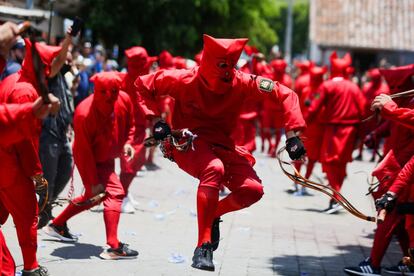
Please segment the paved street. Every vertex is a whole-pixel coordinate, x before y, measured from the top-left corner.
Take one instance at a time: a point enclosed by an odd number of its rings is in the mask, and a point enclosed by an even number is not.
[[[313,196],[305,197],[295,197],[284,192],[292,183],[283,175],[275,160],[258,153],[255,167],[265,186],[265,195],[260,202],[247,209],[224,216],[221,226],[222,236],[220,247],[215,253],[216,271],[212,273],[195,270],[190,267],[197,232],[195,208],[195,196],[197,181],[181,172],[174,163],[162,158],[156,160],[163,168],[160,172],[145,172],[136,177],[131,187],[131,191],[140,204],[135,214],[122,215],[119,230],[120,239],[139,251],[138,260],[106,261],[97,258],[105,243],[105,234],[102,213],[87,211],[68,221],[71,231],[80,235],[79,242],[75,244],[58,242],[50,239],[43,233],[39,231],[39,252],[40,262],[47,267],[53,276],[60,275],[97,275],[101,276],[112,275],[126,276],[133,275],[248,275],[343,275],[342,270],[344,266],[355,265],[368,256],[372,242],[374,224],[359,219],[345,212],[338,215],[328,215],[317,212],[327,207],[328,200],[326,196],[312,192]],[[374,208],[370,198],[365,196],[367,188],[366,175],[373,167],[373,163],[366,162],[355,162],[348,167],[348,174],[342,193],[362,211],[372,216]],[[12,223],[10,218],[4,228],[8,244],[20,269],[22,262]],[[397,245],[393,242],[384,261],[384,265],[395,264],[401,256]],[[75,176],[76,194],[80,194],[82,190],[79,177]],[[319,165],[315,170],[317,176],[322,178]],[[365,159],[369,158],[367,153]]]

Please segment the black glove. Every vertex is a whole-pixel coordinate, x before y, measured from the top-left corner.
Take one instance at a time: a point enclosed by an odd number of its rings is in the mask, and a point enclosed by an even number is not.
[[[387,192],[380,198],[375,201],[375,205],[377,210],[381,210],[384,209],[388,212],[392,211],[396,204],[396,197],[393,195]]]
[[[160,141],[164,140],[167,136],[171,135],[171,129],[170,127],[165,121],[161,120],[154,124],[153,129],[153,136],[155,140]]]
[[[290,158],[293,160],[297,160],[301,158],[305,155],[306,151],[302,142],[300,138],[296,136],[295,136],[286,140],[286,149],[288,153]]]

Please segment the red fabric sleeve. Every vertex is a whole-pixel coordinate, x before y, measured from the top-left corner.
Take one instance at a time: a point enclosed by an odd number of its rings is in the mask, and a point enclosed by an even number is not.
[[[30,177],[41,174],[43,174],[42,166],[39,157],[39,139],[41,126],[37,120],[33,120],[32,124],[35,129],[34,133],[21,142],[16,144],[15,147],[16,152],[19,157],[19,161],[24,172],[25,176]],[[33,100],[30,96],[30,94],[22,88],[17,90],[11,94],[11,102],[20,104],[33,102]]]
[[[135,82],[139,95],[137,104],[140,106],[147,117],[156,116],[160,116],[161,112],[158,103],[157,98],[162,96],[169,95],[174,98],[174,87],[178,80],[180,75],[180,70],[162,70],[151,74],[138,77]]]
[[[389,191],[396,193],[397,197],[400,196],[403,191],[414,181],[414,155],[404,166],[397,176],[393,183],[389,189]]]
[[[274,83],[272,91],[267,91],[261,88],[261,81],[265,79],[259,76],[258,77],[250,79],[250,89],[255,95],[259,95],[262,97],[269,97],[275,102],[281,106],[283,110],[283,117],[286,131],[292,131],[290,130],[301,131],[306,128],[306,124],[301,111],[300,106],[299,100],[297,95],[294,91],[283,85],[277,82],[272,82]],[[264,80],[272,81],[268,79]]]
[[[87,129],[88,123],[85,117],[75,113],[74,120],[74,128],[75,136],[73,148],[73,154],[75,163],[83,182],[84,186],[88,187],[99,184],[99,181],[97,173],[96,163],[92,149],[93,145],[89,134]]]
[[[31,103],[27,103],[22,105],[16,104],[4,104],[0,105],[0,145],[5,146],[11,145],[16,143],[26,138],[27,136],[32,134],[33,129],[30,124],[33,119],[34,119],[32,105]]]
[[[414,127],[414,110],[409,108],[398,108],[397,104],[393,101],[386,103],[383,107],[380,114],[385,118],[394,121],[403,125],[406,127],[413,129]]]

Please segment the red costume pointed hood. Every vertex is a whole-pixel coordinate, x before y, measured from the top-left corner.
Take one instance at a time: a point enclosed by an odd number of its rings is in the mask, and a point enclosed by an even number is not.
[[[272,60],[270,64],[274,71],[276,73],[280,74],[285,73],[287,66],[287,64],[285,60],[283,59],[274,59],[276,60]]]
[[[91,76],[90,81],[94,83],[94,93],[93,104],[103,116],[107,116],[111,115],[114,109],[114,105],[118,97],[120,88],[122,83],[122,79],[117,72],[102,72]]]
[[[295,66],[300,69],[300,75],[302,75],[308,73],[309,73],[310,69],[314,66],[314,63],[311,61],[306,60],[302,62],[295,62]]]
[[[327,67],[325,66],[322,67],[314,66],[310,69],[310,85],[315,89],[319,87],[322,83],[324,79],[324,75],[325,75],[327,71]]]
[[[380,73],[385,79],[390,89],[391,94],[404,91],[409,90],[414,88],[413,75],[414,77],[414,64],[403,66],[388,69],[380,69]]]
[[[231,89],[236,70],[235,67],[239,58],[248,39],[244,38],[234,39],[217,39],[205,34],[203,37],[204,43],[203,54],[198,72],[200,79],[207,89],[216,93],[225,93]]]
[[[352,63],[352,59],[350,54],[346,53],[343,58],[339,58],[338,59],[337,54],[335,50],[331,55],[330,57],[331,69],[331,78],[336,77],[342,77],[346,78],[349,74],[348,67],[350,67]]]
[[[56,46],[52,46],[41,43],[35,42],[35,46],[41,60],[44,66],[44,73],[46,77],[50,74],[51,66],[53,59],[60,53],[61,47]],[[24,39],[25,41],[26,54],[22,64],[22,75],[30,80],[33,85],[38,86],[36,77],[35,70],[33,63],[32,50],[32,42],[28,39]]]
[[[374,69],[370,69],[367,73],[367,76],[370,78],[371,82],[376,83],[381,83],[381,81],[382,79],[380,70],[377,68],[372,68]]]
[[[135,46],[125,50],[125,54],[127,58],[127,65],[128,73],[134,80],[139,76],[144,75],[149,73],[150,66],[157,60],[157,57],[150,57],[147,52],[145,48],[139,46]]]
[[[159,56],[159,60],[158,62],[160,69],[172,69],[174,68],[173,61],[173,56],[167,51],[165,50],[161,52]]]

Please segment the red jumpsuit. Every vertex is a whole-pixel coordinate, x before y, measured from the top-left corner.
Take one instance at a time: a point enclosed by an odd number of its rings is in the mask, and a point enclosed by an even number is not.
[[[172,155],[175,161],[180,168],[200,180],[197,196],[197,203],[199,234],[198,246],[210,240],[212,223],[214,219],[226,213],[250,206],[261,198],[263,194],[261,182],[252,167],[254,160],[250,153],[235,146],[230,136],[234,129],[244,101],[263,97],[272,99],[283,107],[286,130],[304,129],[305,123],[301,114],[297,96],[293,91],[278,83],[274,83],[270,80],[236,71],[234,67],[247,40],[248,39],[215,39],[204,34],[204,46],[203,55],[200,66],[190,70],[166,70],[138,78],[135,83],[145,103],[145,110],[147,115],[159,115],[156,102],[158,96],[168,94],[175,99],[175,109],[173,117],[173,124],[176,129],[187,128],[198,136],[195,141],[194,149],[183,152],[173,150]],[[228,187],[231,192],[226,198],[218,201],[218,194],[220,182]]]
[[[365,109],[365,114],[371,114],[370,108],[371,104],[375,97],[381,94],[389,94],[389,89],[387,85],[382,80],[381,72],[377,69],[372,69],[368,72],[368,76],[371,80],[363,86],[362,91],[366,100]],[[374,130],[378,123],[376,120],[370,120],[366,122],[361,124],[360,134],[360,138],[363,142],[364,137]],[[362,158],[363,143],[360,144],[359,153],[360,157]],[[375,150],[373,154],[373,160],[375,157]],[[378,149],[378,145],[377,146]]]
[[[296,78],[294,88],[295,91],[298,95],[300,99],[304,88],[308,87],[310,84],[310,78],[311,78],[310,74],[310,70],[313,66],[313,63],[309,61],[306,61],[298,63],[295,64],[298,69],[299,67],[300,73],[300,75]]]
[[[92,189],[99,184],[103,185],[107,194],[103,200],[104,210],[104,219],[106,231],[107,243],[111,248],[118,248],[119,244],[117,231],[122,201],[125,195],[124,188],[115,172],[114,159],[123,156],[123,145],[132,143],[134,138],[134,116],[132,102],[127,94],[119,90],[121,83],[121,78],[113,72],[105,72],[94,75],[91,79],[95,85],[95,92],[79,104],[75,112],[74,121],[75,140],[73,147],[74,160],[80,174],[85,190],[84,194],[74,199],[74,203],[84,202],[94,196]],[[92,207],[94,204],[77,205],[70,203],[62,213],[54,219],[52,223],[57,226],[62,226],[73,216]]]
[[[270,143],[268,153],[270,156],[275,157],[277,148],[280,141],[281,135],[281,128],[283,128],[283,109],[279,104],[267,99],[265,99],[263,103],[263,109],[262,126],[264,129],[265,137],[269,139]],[[292,88],[292,81],[291,77],[287,74],[285,72],[287,64],[284,60],[280,59],[275,59],[270,64],[273,70],[273,80],[278,82],[289,88]],[[272,141],[272,131],[275,131],[275,139],[276,140]]]
[[[123,155],[120,157],[121,161],[121,168],[120,179],[126,194],[128,194],[128,190],[131,183],[136,174],[144,164],[146,160],[146,150],[143,144],[144,138],[145,140],[147,122],[141,107],[134,104],[133,108],[134,112],[135,131],[134,138],[132,145],[135,150],[135,155],[131,161],[127,162],[125,157]],[[128,73],[124,77],[124,85],[123,90],[130,96],[132,103],[137,103],[139,96],[136,92],[136,89],[133,83],[138,76],[148,74],[151,65],[157,59],[148,56],[147,51],[142,47],[136,46],[126,50],[125,52],[127,59]]]
[[[323,138],[324,130],[324,125],[320,123],[321,118],[317,117],[313,122],[307,122],[307,127],[303,135],[305,137],[304,142],[305,147],[307,151],[308,162],[305,177],[308,178],[311,176],[315,163],[320,160],[321,148],[321,142]],[[326,67],[315,67],[310,68],[310,85],[302,89],[301,97],[300,101],[302,105],[301,106],[301,110],[305,117],[307,116],[308,110],[309,105],[314,101],[319,99],[320,95],[319,88],[323,81],[323,77],[326,72]],[[302,162],[295,162],[295,167],[299,172]]]
[[[33,115],[32,102],[20,105],[16,104],[4,104],[0,105],[0,146],[9,146],[20,141],[25,139],[28,135],[32,135],[31,123],[36,120]],[[12,255],[7,247],[5,239],[0,228],[0,275],[9,276],[15,276],[15,264]],[[0,224],[4,223],[2,220]]]
[[[41,164],[39,160],[38,149],[41,125],[39,120],[33,119],[30,126],[35,130],[32,134],[27,136],[23,141],[7,146],[0,146],[0,160],[2,160],[2,166],[0,166],[0,177],[2,180],[0,184],[0,198],[2,205],[0,209],[0,217],[6,217],[10,213],[15,224],[19,242],[22,252],[24,263],[24,270],[29,270],[36,269],[38,266],[36,255],[37,247],[37,230],[38,210],[34,184],[31,178],[35,175],[42,174]],[[26,39],[26,55],[21,70],[3,80],[0,85],[0,103],[23,103],[35,101],[38,96],[38,83],[35,75],[31,53],[31,45],[30,41]],[[36,43],[35,46],[39,53],[41,60],[45,66],[45,75],[47,76],[49,72],[51,63],[54,58],[60,51],[60,47],[54,47]]]
[[[414,131],[407,128],[400,124],[391,121],[387,121],[379,127],[383,129],[387,124],[390,134],[386,142],[387,146],[387,154],[375,169],[372,174],[381,182],[377,192],[373,193],[374,199],[381,196],[390,189],[395,192],[400,193],[399,189],[393,190],[396,186],[393,185],[401,172],[402,169],[414,154]],[[378,225],[374,238],[373,246],[371,253],[372,265],[376,267],[380,266],[381,261],[390,242],[393,234],[397,235],[400,245],[405,256],[407,256],[409,242],[407,232],[404,228],[404,218],[409,216],[400,215],[396,209],[385,217],[384,223]],[[414,73],[414,66],[404,66],[386,70],[380,70],[387,82],[391,90],[391,93],[407,90],[412,88],[411,78]],[[386,104],[381,113],[388,119],[396,119],[391,116],[392,110],[386,111],[393,106]],[[409,98],[399,103],[405,106],[413,106]],[[399,197],[398,202],[403,202],[410,198],[404,197]],[[409,194],[409,188],[403,193]]]
[[[318,115],[321,119],[321,123],[324,124],[324,132],[322,142],[320,161],[327,176],[329,183],[336,191],[340,191],[344,179],[346,175],[346,167],[347,163],[352,161],[352,154],[357,138],[357,125],[363,117],[365,100],[360,90],[354,83],[339,76],[341,73],[345,75],[346,66],[332,69],[334,78],[323,83],[318,90],[321,96],[310,105],[308,114],[306,118],[309,123],[313,122]]]

